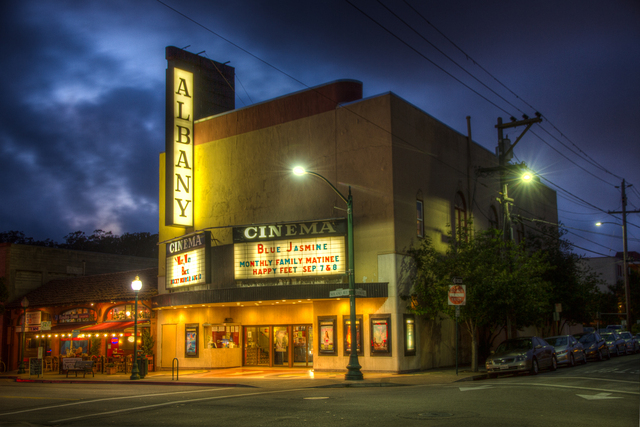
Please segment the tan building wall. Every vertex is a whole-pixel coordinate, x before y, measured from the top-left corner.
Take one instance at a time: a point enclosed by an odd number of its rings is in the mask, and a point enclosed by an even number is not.
[[[443,248],[447,241],[448,225],[454,223],[454,199],[458,191],[464,196],[468,218],[473,218],[476,229],[488,228],[491,205],[500,216],[500,206],[495,202],[499,189],[498,178],[476,178],[477,167],[497,166],[495,155],[392,93],[388,93],[323,111],[313,110],[313,114],[289,119],[286,113],[305,104],[298,94],[276,100],[270,109],[269,102],[204,119],[195,123],[194,228],[185,229],[166,227],[164,216],[164,154],[160,155],[160,241],[166,241],[196,230],[210,229],[215,252],[232,260],[232,226],[346,217],[344,203],[328,185],[311,176],[298,177],[291,173],[293,167],[300,165],[325,177],[346,196],[351,186],[354,204],[355,283],[388,282],[388,298],[358,298],[357,312],[364,315],[364,338],[370,338],[368,315],[384,313],[391,314],[392,357],[371,357],[367,345],[360,361],[364,371],[407,371],[455,364],[454,324],[448,320],[438,323],[418,321],[417,356],[404,356],[403,319],[407,303],[399,297],[410,293],[405,255],[410,246],[420,243],[416,233],[416,198],[425,201],[424,233]],[[308,323],[317,327],[317,316],[338,315],[338,336],[343,334],[341,316],[349,313],[347,303],[326,299],[314,299],[307,309],[268,310],[248,307],[162,310],[158,312],[159,335],[163,324],[176,324],[179,338],[185,323],[201,323],[229,317],[241,325],[258,324],[267,325]],[[526,214],[556,222],[555,193],[543,186],[536,195],[513,191],[517,206]],[[344,369],[348,359],[339,351],[339,356],[327,357],[314,354],[314,368],[319,369]],[[206,289],[236,285],[226,272],[214,271],[212,283]],[[165,251],[162,244],[159,251],[159,294],[167,293],[164,283]],[[211,362],[181,359],[181,366],[204,366]],[[468,362],[469,353],[466,341],[462,341],[461,352]],[[177,343],[176,354],[184,354],[184,344]],[[306,101],[312,104],[315,95],[312,88]],[[346,276],[340,281],[346,285]]]

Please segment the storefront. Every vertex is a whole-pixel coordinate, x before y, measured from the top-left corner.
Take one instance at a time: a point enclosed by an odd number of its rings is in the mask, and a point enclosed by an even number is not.
[[[17,369],[24,337],[23,358],[27,364],[31,358],[43,357],[46,370],[59,368],[62,359],[69,357],[92,358],[107,358],[118,355],[125,357],[134,353],[134,307],[131,281],[138,275],[144,282],[138,307],[138,349],[143,343],[143,335],[155,337],[155,313],[150,309],[149,298],[157,293],[157,269],[150,269],[85,277],[55,280],[27,294],[26,327],[23,335],[23,326],[25,322],[24,310],[19,301],[8,306],[13,327],[10,335],[8,368],[13,370]]]

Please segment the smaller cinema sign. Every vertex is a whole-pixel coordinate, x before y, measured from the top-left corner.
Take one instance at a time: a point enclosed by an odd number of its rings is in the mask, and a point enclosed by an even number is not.
[[[191,286],[205,284],[210,281],[210,232],[205,231],[177,239],[166,244],[166,274],[165,285],[167,289],[185,286]]]

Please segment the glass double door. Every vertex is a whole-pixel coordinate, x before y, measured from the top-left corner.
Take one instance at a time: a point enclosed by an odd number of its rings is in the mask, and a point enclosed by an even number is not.
[[[313,366],[313,330],[311,325],[283,325],[279,326],[248,326],[243,328],[244,334],[244,366],[263,366],[290,367],[294,366],[307,367]]]

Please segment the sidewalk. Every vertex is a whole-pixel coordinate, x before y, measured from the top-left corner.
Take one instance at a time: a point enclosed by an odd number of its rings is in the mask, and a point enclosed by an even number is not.
[[[455,368],[435,369],[404,374],[380,373],[363,372],[364,381],[348,381],[344,379],[345,372],[315,372],[311,369],[295,368],[242,367],[212,370],[180,370],[178,379],[169,371],[150,372],[144,379],[132,381],[129,374],[120,373],[112,375],[97,373],[93,377],[88,373],[84,379],[80,373],[76,379],[75,373],[63,374],[48,372],[41,376],[18,375],[16,371],[0,375],[0,379],[13,379],[18,382],[59,383],[84,383],[97,384],[101,383],[137,385],[161,385],[233,387],[257,387],[282,388],[299,387],[303,388],[320,387],[386,387],[429,384],[448,384],[460,381],[469,381],[486,378],[486,372],[470,372],[468,367],[462,367],[456,376]]]

